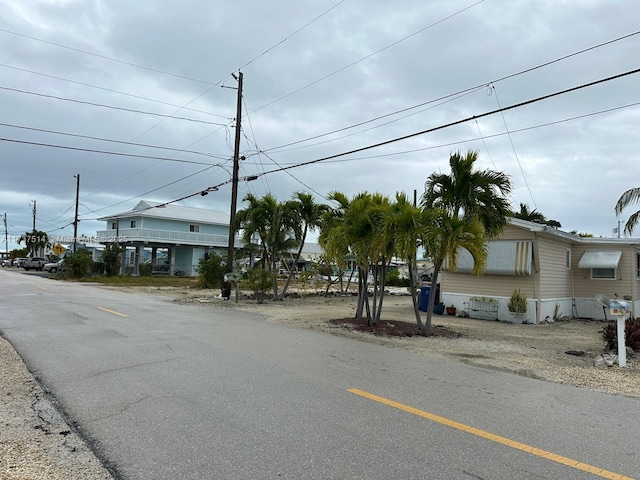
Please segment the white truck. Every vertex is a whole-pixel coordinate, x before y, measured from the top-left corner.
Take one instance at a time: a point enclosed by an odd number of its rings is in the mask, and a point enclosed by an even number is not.
[[[40,257],[30,257],[24,260],[23,266],[25,271],[29,271],[31,269],[42,271],[44,266],[47,262],[46,258]]]

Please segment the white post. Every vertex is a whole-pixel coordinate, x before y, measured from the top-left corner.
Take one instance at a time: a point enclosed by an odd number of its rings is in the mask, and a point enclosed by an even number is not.
[[[617,315],[617,328],[618,350],[618,363],[620,367],[626,367],[626,347],[625,330],[626,316]]]

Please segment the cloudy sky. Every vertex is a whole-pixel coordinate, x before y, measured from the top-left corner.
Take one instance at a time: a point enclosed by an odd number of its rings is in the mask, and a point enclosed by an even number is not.
[[[257,180],[240,182],[238,203],[248,191],[259,196],[270,192],[283,201],[297,191],[311,191],[319,202],[333,189],[351,196],[364,190],[392,196],[397,191],[421,195],[426,177],[435,172],[448,173],[448,156],[454,151],[479,150],[478,168],[505,171],[513,179],[513,209],[524,203],[562,224],[562,229],[606,236],[635,209],[616,218],[613,207],[623,190],[640,185],[640,74],[631,74],[492,114],[488,113],[640,69],[640,2],[633,0],[395,0],[299,0],[295,1],[147,0],[0,0],[0,215],[6,213],[10,250],[17,247],[13,238],[32,229],[35,202],[36,228],[52,235],[72,236],[77,175],[80,175],[79,233],[93,235],[106,224],[95,219],[131,209],[140,199],[167,202],[194,195],[179,204],[229,212],[238,81],[232,74],[244,73],[240,177],[259,176]],[[219,189],[204,197],[197,193],[219,184]]]

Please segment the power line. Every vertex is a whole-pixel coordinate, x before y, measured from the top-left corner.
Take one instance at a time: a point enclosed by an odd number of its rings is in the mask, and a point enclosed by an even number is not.
[[[169,115],[146,111],[121,107],[74,99],[24,90],[0,86],[0,90],[6,90],[24,94],[31,95],[58,100],[93,106],[97,107],[123,111],[166,118],[181,120],[197,123],[200,123],[219,126],[226,126],[226,124],[195,119],[184,117],[180,117],[173,115]]]
[[[69,150],[103,154],[108,155],[122,156],[135,158],[152,159],[157,159],[167,161],[199,165],[206,165],[211,166],[211,164],[201,162],[170,158],[153,156],[131,154],[127,153],[111,152],[107,151],[84,148],[50,144],[38,142],[24,141],[15,139],[3,138],[0,137],[0,141],[47,147],[52,148],[56,148]]]
[[[267,49],[266,50],[237,69],[238,71],[243,69],[247,66],[254,62],[274,49],[284,43],[295,35],[309,26],[313,23],[318,20],[343,3],[346,0],[342,0],[335,4],[331,7],[310,21],[287,36],[283,39]]]
[[[429,133],[447,128],[480,118],[486,117],[501,112],[518,108],[558,96],[631,75],[635,74],[640,72],[640,68],[595,81],[559,91],[505,107],[469,117],[428,129],[356,149],[333,155],[272,170],[238,179],[241,181],[250,181],[255,180],[261,176],[279,172],[326,161],[351,154],[375,148]],[[220,187],[232,182],[232,178],[216,185],[203,190],[160,205],[164,206],[199,195],[205,195],[211,191],[217,191]]]
[[[9,34],[33,40],[84,54],[130,66],[132,66],[150,71],[188,80],[195,82],[203,83],[211,85],[216,85],[211,82],[165,71],[125,61],[80,49],[42,39],[0,28],[0,31]]]
[[[152,148],[172,151],[176,152],[189,153],[200,155],[212,158],[223,159],[228,158],[224,156],[208,154],[200,152],[182,149],[145,144],[121,141],[99,137],[90,136],[65,132],[36,128],[4,123],[0,123],[0,126],[27,130],[59,135],[95,140],[133,146]]]
[[[467,94],[482,88],[486,88],[490,85],[528,73],[551,65],[570,58],[614,43],[640,34],[640,30],[614,38],[571,53],[520,71],[503,76],[496,79],[469,87],[447,95],[411,106],[364,121],[324,133],[293,142],[266,149],[268,152],[316,139],[370,123],[384,118],[402,113],[434,103],[443,100],[460,95]]]
[[[468,10],[485,1],[486,0],[480,0],[439,20],[390,44],[359,59],[323,77],[301,87],[268,103],[261,106],[255,109],[254,112],[278,102],[303,90],[354,66],[361,62],[378,54],[402,42],[427,30],[456,16]]]
[[[7,68],[62,81],[83,86],[121,95],[165,105],[213,116],[224,118],[229,118],[225,116],[186,107],[142,96],[119,91],[82,82],[71,80],[66,78],[39,72],[6,64],[0,63],[0,66]],[[205,93],[211,89],[209,89],[204,92]]]
[[[400,141],[440,130],[505,111],[536,103],[551,98],[617,79],[640,72],[640,68],[626,72],[556,92],[512,105],[469,117],[442,125],[392,139],[341,153],[305,162],[300,163],[274,170],[268,171],[257,175],[264,175],[321,162],[332,159],[394,143]]]

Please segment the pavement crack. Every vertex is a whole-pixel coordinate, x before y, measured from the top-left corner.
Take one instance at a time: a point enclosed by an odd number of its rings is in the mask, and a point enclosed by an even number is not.
[[[85,378],[89,379],[97,377],[107,373],[110,373],[119,371],[126,370],[142,366],[158,364],[164,363],[179,359],[181,357],[174,357],[166,359],[155,361],[146,362],[142,362],[125,366],[104,370],[96,373]]]
[[[149,395],[145,395],[140,398],[136,400],[129,402],[121,404],[116,411],[109,414],[98,417],[93,418],[88,421],[93,422],[104,420],[115,417],[122,414],[122,413],[148,399],[152,397]]]

